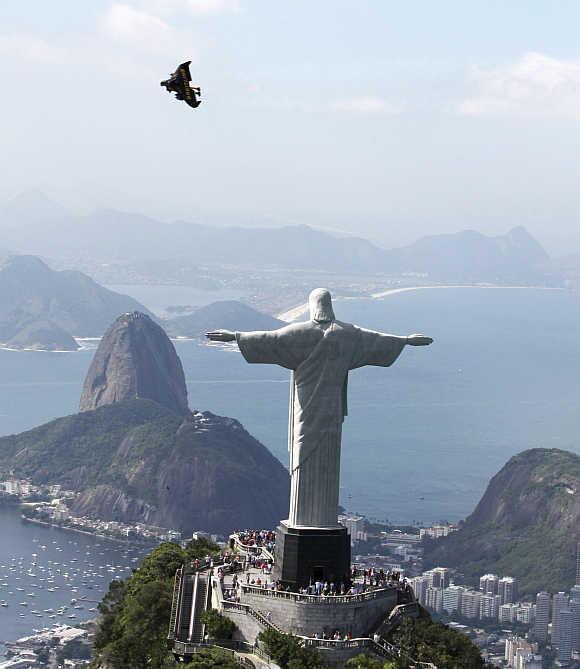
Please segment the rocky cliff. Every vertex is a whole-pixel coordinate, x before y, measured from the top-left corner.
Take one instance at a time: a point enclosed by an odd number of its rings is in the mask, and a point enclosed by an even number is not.
[[[532,594],[543,589],[550,591],[567,590],[574,584],[576,546],[580,538],[580,457],[573,453],[557,449],[532,449],[514,456],[491,480],[482,498],[473,513],[467,518],[458,532],[428,544],[426,550],[426,566],[439,564],[456,568],[472,579],[489,572],[519,577],[521,592]]]
[[[238,527],[273,527],[288,514],[289,477],[285,468],[235,420],[199,411],[181,417],[157,403],[143,399],[132,399],[56,420],[19,435],[0,438],[0,471],[31,478],[36,483],[56,483],[80,492],[73,505],[73,512],[126,522],[143,522],[180,529],[186,533],[199,529],[226,533]]]
[[[146,315],[139,312],[133,312],[119,317],[108,330],[102,339],[86,376],[80,403],[80,411],[89,411],[105,405],[137,398],[153,400],[179,415],[188,413],[187,391],[182,365],[173,345],[162,328]]]

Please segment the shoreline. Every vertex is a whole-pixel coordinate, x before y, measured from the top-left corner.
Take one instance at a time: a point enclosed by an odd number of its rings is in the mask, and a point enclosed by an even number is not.
[[[34,518],[30,518],[22,514],[21,515],[22,522],[29,522],[47,527],[74,532],[85,535],[113,541],[118,543],[127,544],[147,546],[150,544],[153,546],[154,542],[143,542],[120,538],[80,529],[49,522]]]
[[[562,287],[541,286],[531,285],[527,286],[513,285],[479,284],[442,284],[438,285],[421,285],[391,288],[387,289],[367,295],[362,294],[357,296],[338,297],[336,301],[347,300],[368,299],[379,300],[391,295],[406,292],[434,289],[512,289],[530,290],[563,291],[568,291],[569,289]],[[275,317],[288,323],[292,323],[308,312],[308,303],[302,303],[275,315]]]

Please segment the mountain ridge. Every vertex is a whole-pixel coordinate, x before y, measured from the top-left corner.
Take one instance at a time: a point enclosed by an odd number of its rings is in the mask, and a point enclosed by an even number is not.
[[[54,420],[20,434],[0,438],[0,470],[31,479],[35,483],[58,483],[79,493],[70,509],[74,513],[127,522],[141,522],[179,529],[187,533],[197,529],[227,533],[238,527],[275,526],[287,511],[289,488],[289,473],[272,454],[234,419],[196,411],[180,417],[157,403],[144,399],[132,399]]]
[[[38,255],[54,255],[54,235],[59,235],[59,257],[91,257],[102,262],[139,262],[151,259],[178,259],[187,257],[191,264],[233,266],[243,268],[279,268],[372,274],[423,273],[433,280],[494,281],[534,281],[551,274],[543,266],[547,258],[546,250],[521,226],[517,226],[504,235],[489,236],[473,231],[465,231],[421,238],[415,243],[397,248],[385,249],[362,237],[337,235],[306,225],[296,225],[277,227],[216,227],[206,224],[181,221],[163,223],[145,215],[108,209],[98,210],[86,216],[69,217],[63,213],[60,234],[58,222],[51,218],[49,232],[32,222],[26,226],[10,224],[10,214],[0,209],[0,224],[3,228],[4,243],[10,247]]]
[[[16,337],[23,336],[22,330],[37,322],[36,329],[43,323],[52,323],[54,330],[63,330],[71,336],[99,336],[119,314],[136,310],[152,315],[145,307],[131,297],[116,293],[98,284],[87,275],[75,270],[53,270],[42,260],[36,256],[21,255],[0,259],[0,342],[6,343]]]
[[[575,574],[576,547],[580,537],[580,455],[559,449],[534,448],[520,453],[512,457],[490,481],[484,494],[474,510],[461,525],[458,531],[426,545],[425,562],[427,567],[439,564],[457,569],[475,583],[478,576],[489,572],[518,577],[521,593],[529,595],[544,589],[550,591],[567,590],[574,584]]]

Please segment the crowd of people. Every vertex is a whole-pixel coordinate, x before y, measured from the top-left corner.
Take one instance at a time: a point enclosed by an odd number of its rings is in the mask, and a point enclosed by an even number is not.
[[[338,641],[348,641],[352,640],[352,634],[349,632],[342,634],[339,629],[334,632],[335,633],[329,634],[325,631],[321,633],[316,632],[308,638],[314,639],[318,639]]]
[[[271,553],[273,552],[275,544],[275,532],[271,530],[265,530],[248,529],[246,530],[240,530],[235,533],[242,545],[249,548],[256,547],[262,547],[267,549]]]

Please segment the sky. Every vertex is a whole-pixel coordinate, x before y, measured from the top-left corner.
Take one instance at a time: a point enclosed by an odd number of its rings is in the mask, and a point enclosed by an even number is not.
[[[408,243],[421,236],[470,228],[499,235],[516,225],[525,225],[555,256],[580,251],[579,209],[580,103],[580,2],[561,0],[438,0],[295,0],[284,2],[272,0],[0,0],[0,73],[3,83],[0,111],[1,178],[0,201],[27,189],[40,189],[78,213],[104,207],[140,212],[166,220],[182,219],[211,224],[272,225],[305,224],[367,237],[387,247]],[[175,100],[158,85],[180,62],[191,59],[193,80],[202,87],[202,105],[194,110]]]

